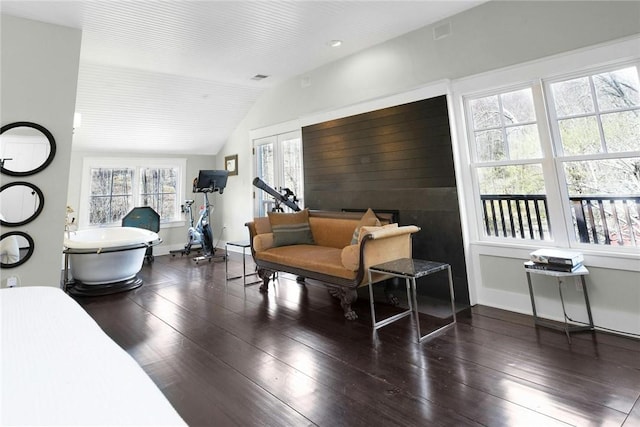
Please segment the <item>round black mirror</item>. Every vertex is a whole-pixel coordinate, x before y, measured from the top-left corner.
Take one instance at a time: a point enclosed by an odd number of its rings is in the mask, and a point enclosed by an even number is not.
[[[14,227],[23,225],[28,223],[37,217],[43,209],[44,205],[44,197],[42,192],[36,185],[26,182],[17,181],[3,185],[0,189],[0,224],[4,226]]]
[[[12,176],[29,176],[41,171],[51,163],[55,155],[56,149],[56,144],[53,135],[44,127],[35,123],[27,122],[16,122],[1,127],[0,135],[0,171],[4,174]]]
[[[28,260],[32,255],[34,251],[34,242],[30,235],[24,232],[18,231],[11,231],[0,236],[0,268],[11,268],[19,266]]]

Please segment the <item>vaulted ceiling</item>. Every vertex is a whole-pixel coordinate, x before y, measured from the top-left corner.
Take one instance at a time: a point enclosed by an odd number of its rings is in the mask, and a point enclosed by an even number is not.
[[[81,126],[74,131],[73,149],[81,151],[108,151],[195,154],[217,154],[230,134],[264,90],[293,77],[366,48],[430,24],[477,5],[483,1],[104,1],[21,1],[1,0],[0,11],[5,14],[82,29],[83,33],[76,108],[82,119]],[[331,40],[343,40],[339,48],[329,46]],[[252,79],[259,74],[269,76],[261,80]]]

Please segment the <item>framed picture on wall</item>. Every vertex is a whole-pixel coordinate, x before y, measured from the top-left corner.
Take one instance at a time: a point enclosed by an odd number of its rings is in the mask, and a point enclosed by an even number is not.
[[[226,156],[225,159],[225,170],[227,170],[228,171],[230,176],[233,175],[238,175],[238,155],[236,154],[237,155]]]

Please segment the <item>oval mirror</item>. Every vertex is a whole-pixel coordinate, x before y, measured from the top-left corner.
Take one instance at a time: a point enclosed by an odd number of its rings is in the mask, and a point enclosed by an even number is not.
[[[14,176],[25,176],[32,175],[42,170],[50,164],[55,156],[56,148],[55,140],[52,134],[44,127],[35,123],[27,122],[17,122],[2,126],[0,133],[0,171],[4,174]]]
[[[11,268],[19,266],[28,260],[32,255],[34,251],[34,242],[29,234],[19,231],[13,231],[0,235],[0,268]]]
[[[3,185],[0,190],[0,224],[8,227],[20,226],[30,222],[38,216],[42,210],[44,205],[44,197],[42,191],[36,186],[30,183],[17,181]]]

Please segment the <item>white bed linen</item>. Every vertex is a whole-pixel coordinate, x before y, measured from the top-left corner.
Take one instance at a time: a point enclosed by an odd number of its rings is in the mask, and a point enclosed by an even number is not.
[[[185,423],[158,388],[133,358],[107,336],[83,308],[61,290],[53,287],[24,287],[0,290],[1,349],[0,354],[0,426],[24,425],[39,426],[64,425],[121,425],[138,426],[185,425]]]

